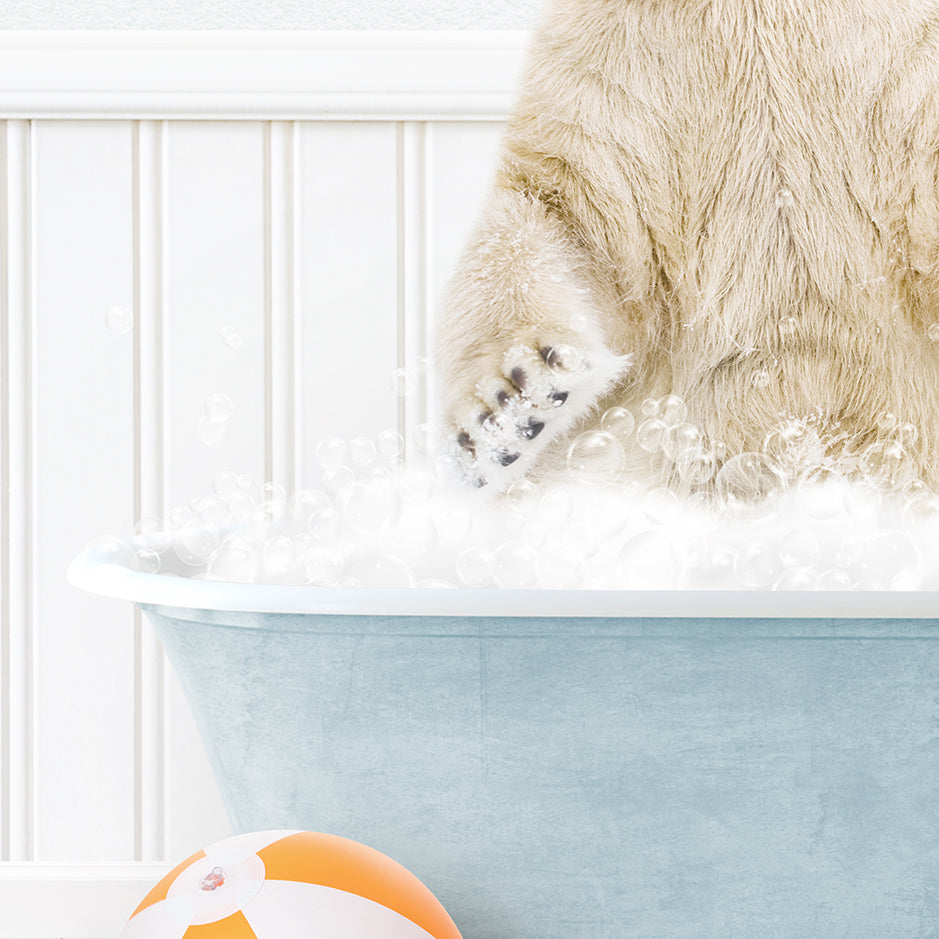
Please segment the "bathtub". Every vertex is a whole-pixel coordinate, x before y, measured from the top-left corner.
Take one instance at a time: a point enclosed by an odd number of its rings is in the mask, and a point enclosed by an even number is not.
[[[377,590],[224,584],[130,571],[89,548],[69,569],[75,586],[138,604],[155,628],[189,699],[234,829],[310,828],[361,840],[400,861],[434,890],[467,939],[770,939],[907,939],[939,935],[939,597],[934,593],[823,593]]]

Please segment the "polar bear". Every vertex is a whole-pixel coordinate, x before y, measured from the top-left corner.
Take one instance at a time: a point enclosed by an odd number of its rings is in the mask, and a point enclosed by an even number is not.
[[[872,474],[889,486],[937,486],[939,467],[939,0],[553,0],[532,43],[519,101],[508,121],[490,194],[440,310],[433,343],[443,427],[471,482],[501,492],[521,477],[545,479],[560,468],[572,437],[596,427],[606,409],[622,405],[642,420],[666,394],[679,397],[689,410],[683,424],[714,471],[738,454],[773,454],[768,440],[813,440],[788,467],[798,474],[812,463]],[[687,473],[660,448],[637,446],[635,434],[626,439],[630,472],[675,485],[714,486],[711,471]]]

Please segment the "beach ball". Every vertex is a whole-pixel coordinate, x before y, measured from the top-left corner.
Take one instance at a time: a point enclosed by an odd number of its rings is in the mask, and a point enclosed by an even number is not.
[[[128,921],[119,939],[309,939],[313,937],[341,939],[461,939],[459,932],[440,902],[419,879],[389,857],[360,843],[336,836],[305,831],[270,831],[244,834],[221,841],[183,861],[153,888]]]

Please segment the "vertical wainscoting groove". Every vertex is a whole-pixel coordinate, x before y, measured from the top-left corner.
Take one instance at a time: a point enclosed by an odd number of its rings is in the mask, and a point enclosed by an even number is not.
[[[6,382],[4,403],[7,500],[5,504],[8,539],[5,549],[4,617],[3,630],[4,673],[3,727],[5,784],[3,788],[4,816],[8,822],[3,845],[5,861],[28,861],[33,859],[35,830],[34,757],[35,630],[33,621],[35,608],[34,481],[34,391],[35,357],[32,316],[34,290],[32,266],[34,227],[32,220],[33,155],[31,145],[32,121],[8,120],[5,125],[4,233],[2,270],[5,331],[4,345]]]
[[[297,482],[296,383],[295,349],[298,345],[296,331],[298,266],[296,257],[298,213],[297,207],[298,127],[296,122],[275,121],[265,124],[265,195],[265,390],[266,478],[285,487],[289,493],[293,491]]]
[[[399,398],[398,415],[399,432],[404,437],[406,458],[412,456],[416,451],[415,430],[428,421],[428,367],[429,341],[428,318],[431,298],[430,275],[431,160],[432,128],[428,122],[406,121],[398,124],[398,304],[398,366],[408,368],[418,379],[415,393]]]
[[[135,405],[135,518],[162,518],[166,510],[163,432],[164,424],[163,327],[165,210],[165,122],[141,121],[134,124],[133,178],[134,182]],[[135,855],[141,861],[163,860],[165,853],[165,756],[164,655],[153,631],[136,610],[135,617],[136,657],[136,715],[135,774],[136,778]]]

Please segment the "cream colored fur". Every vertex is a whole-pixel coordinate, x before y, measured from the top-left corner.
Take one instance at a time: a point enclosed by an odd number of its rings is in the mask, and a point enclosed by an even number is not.
[[[474,480],[500,490],[522,474],[543,475],[561,462],[571,435],[594,425],[605,408],[622,404],[638,414],[644,398],[680,394],[718,460],[762,448],[769,433],[787,417],[816,433],[814,460],[847,454],[845,466],[868,462],[889,484],[939,483],[939,344],[926,335],[939,310],[939,0],[555,0],[533,42],[520,99],[507,127],[493,190],[442,309],[435,342],[443,420]],[[634,472],[676,480],[673,467],[629,442]],[[566,353],[551,364],[539,350],[560,348]],[[568,394],[561,404],[550,395],[555,386]]]

